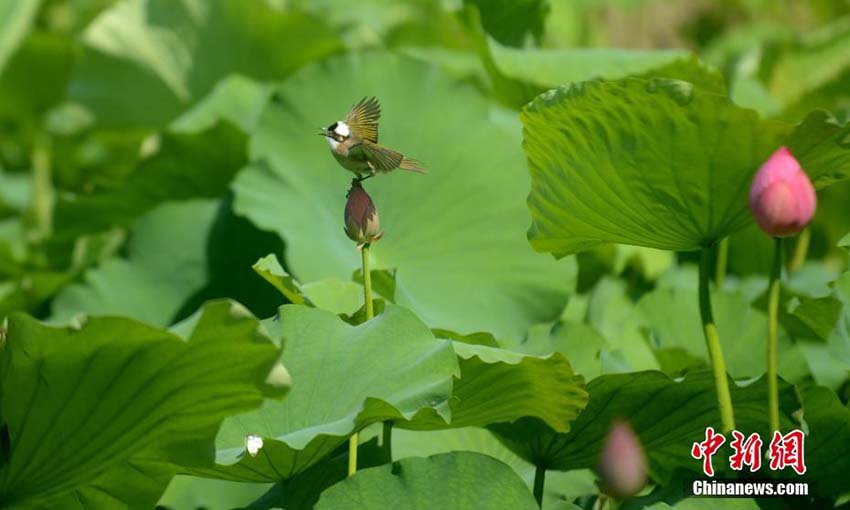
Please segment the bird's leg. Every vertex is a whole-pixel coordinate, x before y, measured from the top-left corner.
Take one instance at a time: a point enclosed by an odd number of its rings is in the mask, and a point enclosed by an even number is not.
[[[377,175],[374,173],[372,173],[366,176],[360,176],[353,180],[357,181],[355,182],[361,183],[366,180]]]

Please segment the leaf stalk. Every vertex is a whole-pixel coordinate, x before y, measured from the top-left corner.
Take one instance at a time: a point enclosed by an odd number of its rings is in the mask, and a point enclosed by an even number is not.
[[[778,377],[778,342],[777,338],[778,328],[778,315],[782,262],[782,239],[777,237],[775,241],[774,257],[770,275],[768,295],[768,330],[767,353],[767,372],[768,394],[769,420],[771,433],[779,429]]]
[[[735,427],[734,415],[725,362],[719,337],[713,316],[709,285],[709,275],[712,252],[711,247],[703,247],[699,267],[699,306],[704,335],[712,366],[723,432],[727,433],[732,431]]]
[[[361,255],[364,291],[364,301],[366,322],[370,320],[374,317],[371,284],[370,259],[370,245],[367,243],[361,247]],[[357,460],[358,452],[359,434],[355,432],[349,439],[349,449],[348,476],[353,475],[357,469]],[[391,447],[387,439],[388,430],[385,427],[384,434],[384,446],[389,453]]]
[[[537,464],[535,470],[534,482],[533,489],[533,493],[534,497],[537,502],[539,507],[542,508],[543,504],[543,496],[544,492],[545,478],[546,470],[544,466]]]

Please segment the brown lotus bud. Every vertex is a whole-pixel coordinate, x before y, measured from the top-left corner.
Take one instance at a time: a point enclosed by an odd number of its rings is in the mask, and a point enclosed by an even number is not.
[[[624,421],[615,421],[611,427],[605,442],[597,471],[600,477],[603,491],[612,496],[619,498],[629,497],[638,493],[646,484],[648,468],[647,461],[641,442],[629,424]]]
[[[350,188],[344,214],[345,231],[349,238],[358,243],[358,247],[372,243],[380,239],[382,235],[377,211],[371,198],[363,188],[360,183],[355,180]]]

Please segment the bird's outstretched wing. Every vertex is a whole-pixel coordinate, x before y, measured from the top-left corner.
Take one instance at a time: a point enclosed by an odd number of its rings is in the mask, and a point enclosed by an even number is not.
[[[401,153],[369,141],[363,140],[357,147],[376,172],[388,172],[394,169],[399,168],[403,170],[425,173],[425,171],[416,160],[404,157]]]
[[[378,140],[378,123],[381,113],[379,103],[375,97],[367,98],[363,97],[355,106],[353,106],[346,116],[345,122],[349,127],[353,135],[363,140],[369,141],[376,144]]]

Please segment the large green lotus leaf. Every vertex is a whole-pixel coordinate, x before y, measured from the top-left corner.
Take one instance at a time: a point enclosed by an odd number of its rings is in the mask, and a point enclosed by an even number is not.
[[[130,231],[125,256],[113,256],[85,272],[82,281],[66,287],[53,301],[51,321],[57,323],[65,322],[78,314],[110,314],[130,316],[155,325],[166,325],[196,310],[206,300],[224,297],[237,299],[258,316],[271,316],[284,301],[277,291],[256,277],[250,267],[259,255],[271,251],[282,252],[281,241],[272,234],[258,230],[243,218],[233,215],[229,201],[190,200],[162,204],[140,218]]]
[[[72,275],[64,272],[54,271],[26,271],[21,274],[0,282],[0,316],[16,311],[31,311],[36,310],[54,296],[72,280]]]
[[[610,346],[610,356],[605,356],[603,367],[608,367],[607,371],[616,372],[659,369],[660,366],[654,352],[644,339],[640,317],[625,280],[607,276],[602,278],[589,294],[586,309],[580,318],[602,336]],[[558,338],[552,338],[555,343],[559,343]],[[607,351],[602,349],[600,355]],[[587,349],[586,344],[582,349]]]
[[[511,425],[503,424],[490,427],[519,455],[533,463],[546,465],[552,469],[565,470],[596,467],[612,422],[617,419],[627,419],[641,440],[648,457],[653,478],[663,483],[669,480],[673,470],[679,468],[701,472],[701,464],[690,456],[691,444],[705,439],[705,427],[712,426],[719,431],[720,423],[711,371],[692,372],[678,382],[660,372],[647,371],[625,374],[603,375],[588,383],[589,403],[567,434],[554,434],[538,422],[526,420]],[[757,432],[767,438],[767,387],[763,378],[746,386],[731,385],[737,429],[748,433]],[[800,409],[793,387],[783,382],[780,387],[781,425],[785,428],[793,428],[792,413]],[[728,473],[728,463],[714,462],[715,470]]]
[[[615,79],[637,74],[642,74],[687,57],[688,52],[677,50],[635,50],[608,48],[574,48],[542,49],[512,48],[490,41],[489,48],[495,64],[500,72],[507,77],[532,83],[539,86],[549,88],[572,82],[588,80],[598,78]],[[681,76],[669,75],[671,79]]]
[[[224,462],[240,451],[244,435],[253,434],[273,439],[265,441],[264,455],[253,459],[245,456],[237,465],[223,465],[202,475],[248,480],[276,480],[291,478],[309,467],[342,443],[353,432],[377,421],[392,421],[397,428],[428,430],[486,425],[531,417],[541,420],[554,430],[567,431],[587,400],[582,378],[575,375],[566,359],[560,354],[543,357],[529,356],[490,347],[437,340],[418,319],[405,309],[389,305],[383,313],[367,323],[353,328],[331,313],[302,306],[289,305],[281,308],[280,333],[286,345],[284,360],[296,379],[310,389],[299,394],[298,387],[284,404],[274,404],[245,418],[235,418],[226,423],[219,438],[220,459]],[[381,351],[381,357],[364,359],[375,345],[394,345]],[[314,353],[317,338],[329,339],[319,352]],[[334,396],[330,403],[320,403],[324,392]],[[340,395],[339,380],[347,381],[344,394]],[[356,385],[349,376],[354,373],[358,374]],[[406,376],[393,375],[407,370]],[[335,361],[341,355],[346,362]]]
[[[778,320],[786,332],[795,339],[826,340],[835,330],[843,309],[843,304],[838,298],[831,296],[812,297],[802,293],[797,292],[782,285],[780,289],[779,299]],[[768,289],[763,292],[753,304],[761,310],[767,310],[768,294]]]
[[[519,457],[505,446],[487,429],[472,427],[435,431],[413,431],[394,429],[393,434],[392,452],[395,460],[411,457],[423,457],[456,451],[468,451],[484,454],[503,462],[511,467],[525,482],[527,486],[532,487],[535,469],[534,465]],[[595,476],[590,470],[576,470],[568,472],[547,471],[544,495],[544,509],[559,500],[570,500],[582,496],[598,494],[598,488],[595,483]]]
[[[664,352],[669,351],[681,354],[680,361],[687,357],[695,357],[705,368],[709,366],[708,354],[701,326],[696,288],[679,285],[655,290],[643,296],[636,307],[645,338],[661,361]],[[712,292],[712,300],[714,316],[727,362],[727,371],[734,378],[757,377],[766,371],[766,356],[753,356],[753,352],[766,353],[767,317],[762,311],[751,308],[748,298],[739,292]],[[683,367],[662,363],[662,369],[673,376]],[[786,335],[781,335],[780,352],[788,352],[790,341]]]
[[[224,120],[237,126],[245,132],[252,130],[271,95],[271,85],[253,80],[240,74],[233,74],[222,78],[209,93],[201,99],[190,109],[184,112],[169,125],[170,130],[176,132],[197,132],[213,127],[219,120]]]
[[[340,41],[319,18],[279,8],[261,0],[244,0],[163,2],[154,0],[130,0],[117,3],[97,17],[83,33],[84,51],[69,88],[70,97],[88,107],[102,124],[118,126],[162,126],[210,90],[221,77],[234,72],[260,79],[274,79],[282,77],[304,64],[341,50]]]
[[[569,430],[569,424],[586,404],[587,396],[583,388],[584,379],[576,374],[565,357],[550,350],[542,356],[532,356],[497,348],[496,340],[488,333],[462,335],[444,330],[432,330],[437,338],[453,340],[453,349],[458,357],[460,376],[454,383],[450,402],[451,422],[438,415],[419,415],[414,421],[397,421],[396,427],[424,430],[486,425],[492,423],[513,421],[522,417],[533,416],[545,421],[553,429],[563,432]],[[301,285],[285,272],[276,258],[270,255],[259,260],[254,267],[255,271],[291,300],[338,314],[350,313],[362,304],[362,287],[352,282],[325,280]],[[390,274],[372,271],[374,280],[384,279],[387,289],[392,287]]]
[[[494,509],[533,510],[538,507],[531,493],[520,478],[506,464],[485,455],[471,452],[454,452],[426,458],[407,458],[393,464],[363,470],[325,491],[316,506],[317,510],[369,509],[380,510],[395,510],[401,508],[413,510],[441,508],[460,510]]]
[[[539,43],[543,35],[544,25],[549,6],[545,0],[464,0],[464,6],[474,6],[479,10],[481,24],[484,30],[491,36],[501,43],[511,46],[522,47],[531,39]]]
[[[428,328],[412,312],[400,307],[388,306],[382,314],[359,326],[351,326],[332,313],[300,305],[286,305],[280,308],[279,315],[270,325],[286,345],[282,359],[297,382],[288,398],[282,402],[267,401],[260,410],[225,420],[217,438],[218,467],[198,474],[229,479],[252,481],[276,481],[292,477],[318,462],[347,440],[351,434],[371,423],[393,419],[411,419],[423,409],[429,408],[445,420],[450,420],[449,400],[452,389],[452,377],[459,375],[458,363],[450,342],[435,339]],[[245,437],[250,434],[264,437],[264,446],[256,457],[243,455]]]
[[[282,509],[289,510],[313,510],[322,492],[329,487],[345,479],[348,475],[348,464],[349,458],[348,445],[344,445],[335,451],[333,456],[327,458],[294,477],[276,483],[266,492],[244,507],[248,510]],[[386,454],[382,447],[378,445],[377,436],[365,442],[360,442],[358,448],[358,469],[364,469],[381,465],[387,462]],[[220,503],[207,499],[205,509],[211,505],[220,506]]]
[[[27,33],[36,14],[40,5],[40,1],[36,0],[25,2],[5,2],[0,5],[0,71],[1,73],[7,61],[14,52]]]
[[[844,236],[839,240],[838,247],[846,251],[850,252],[850,233],[848,233],[848,234]]]
[[[244,166],[246,155],[246,138],[238,128],[225,121],[198,133],[164,133],[160,138],[158,152],[142,161],[133,173],[115,186],[86,195],[64,197],[57,202],[55,212],[55,227],[63,236],[72,237],[81,233],[102,231],[114,226],[125,226],[144,213],[161,203],[170,200],[184,200],[194,198],[217,198],[224,195],[232,178]]]
[[[646,510],[758,510],[761,508],[754,499],[738,497],[734,498],[712,497],[693,497],[680,500],[673,505],[663,502],[659,502],[643,507]]]
[[[834,328],[824,342],[798,342],[814,379],[820,385],[838,388],[847,380],[850,369],[850,272],[844,272],[833,284],[833,292],[832,297],[840,301],[842,305],[842,311]]]
[[[177,510],[203,508],[207,510],[229,510],[235,508],[243,508],[247,502],[254,500],[263,495],[272,484],[235,482],[231,481],[209,479],[182,475],[178,475],[173,478],[157,504],[159,507]]]
[[[282,266],[279,260],[272,253],[259,259],[252,267],[256,273],[276,289],[290,302],[294,304],[304,304],[312,306],[312,304],[304,292],[301,284],[288,273]]]
[[[695,56],[679,50],[638,50],[611,48],[585,48],[575,47],[553,48],[513,48],[504,46],[491,39],[481,41],[482,51],[496,94],[506,102],[520,108],[542,92],[564,84],[595,79],[621,79],[630,76],[644,78],[669,78],[690,82],[700,89],[721,94],[727,94],[723,76],[718,70],[702,63]]]
[[[603,373],[609,373],[619,371],[620,367],[612,353],[611,345],[595,330],[587,324],[571,321],[560,321],[553,324],[545,324],[536,326],[530,329],[527,337],[523,343],[514,348],[523,352],[539,355],[546,355],[553,352],[559,352],[570,357],[570,362],[578,373],[588,380],[592,380]]]
[[[206,253],[210,229],[216,217],[217,202],[207,200],[195,200],[182,203],[167,203],[144,215],[132,229],[127,249],[127,258],[113,257],[85,273],[83,281],[66,287],[56,298],[52,305],[51,323],[65,323],[78,314],[102,315],[107,314],[128,315],[151,324],[163,326],[171,323],[184,303],[203,288],[207,280]]]
[[[541,356],[532,356],[497,348],[498,344],[490,333],[462,335],[446,330],[431,330],[437,338],[453,340],[453,348],[458,357],[460,376],[454,383],[450,405],[452,420],[448,423],[439,415],[419,415],[414,421],[397,421],[396,427],[423,430],[479,426],[500,422],[510,422],[525,416],[534,416],[544,421],[552,428],[564,432],[569,430],[569,424],[586,404],[587,396],[583,388],[584,378],[575,374],[570,364],[563,355],[547,351]],[[338,314],[350,313],[362,304],[362,287],[354,283],[327,279],[302,285],[289,276],[274,256],[270,255],[259,260],[254,266],[255,271],[293,302],[298,302]],[[386,272],[372,271],[374,281],[384,280],[385,293],[391,296],[394,283],[393,276]]]
[[[770,92],[786,105],[793,103],[809,93],[839,77],[850,65],[850,21],[846,17],[808,33],[793,46],[784,48],[773,57],[775,63],[768,84]]]
[[[31,31],[20,41],[17,49],[6,57],[0,77],[0,95],[3,99],[0,111],[6,122],[15,121],[6,128],[31,130],[41,123],[41,116],[65,97],[65,90],[74,62],[73,40],[69,37],[44,30],[35,29]],[[16,16],[39,2],[32,2],[4,2],[2,8],[16,10]],[[12,32],[3,30],[3,37],[14,36]],[[17,134],[31,135],[34,133],[30,132]]]
[[[618,81],[592,81],[559,88],[539,96],[525,108],[521,116],[524,127],[524,146],[533,182],[528,202],[534,220],[528,236],[533,248],[560,256],[581,251],[606,241],[671,250],[693,250],[716,241],[752,222],[747,205],[747,194],[753,173],[780,143],[791,127],[778,122],[760,120],[755,112],[735,106],[725,96],[704,92],[683,81],[631,78]]]
[[[453,340],[453,348],[458,357],[460,376],[454,383],[450,404],[452,420],[449,424],[439,415],[419,415],[416,420],[395,422],[397,427],[422,430],[479,426],[500,422],[510,422],[522,417],[533,416],[545,421],[553,429],[563,432],[569,430],[569,424],[586,404],[587,396],[583,388],[584,379],[576,374],[565,357],[551,350],[532,356],[497,348],[498,344],[489,332],[461,335],[447,330],[431,330],[437,338]],[[270,255],[259,260],[254,267],[255,271],[291,300],[338,314],[350,313],[362,304],[362,287],[351,282],[325,280],[301,285],[285,272],[276,258]],[[393,275],[372,270],[374,281],[384,280],[385,293],[389,295],[394,284]],[[343,285],[349,282],[354,288]]]
[[[184,466],[211,466],[214,435],[223,417],[259,406],[265,397],[279,396],[288,388],[289,377],[278,363],[279,352],[258,321],[240,305],[231,301],[212,302],[184,326],[184,337],[125,318],[95,318],[76,328],[51,328],[21,314],[11,315],[0,358],[2,368],[0,407],[6,443],[5,461],[0,468],[0,500],[6,508],[151,508],[172,475]]]
[[[235,508],[245,508],[249,510],[263,510],[273,508],[281,508],[287,510],[312,510],[321,493],[327,488],[342,480],[347,476],[348,464],[348,445],[343,445],[334,454],[293,477],[273,484],[230,481],[188,476],[175,476],[158,504],[176,510],[204,508],[206,510],[229,510]],[[377,438],[373,438],[368,441],[359,443],[358,451],[358,468],[363,469],[380,465],[386,462],[386,456],[383,450],[377,443]]]
[[[805,475],[809,482],[813,493],[831,497],[846,492],[848,479],[847,475],[850,468],[850,410],[833,391],[823,387],[811,387],[804,390],[802,396],[804,407],[803,417],[808,427],[805,445],[807,471]]]
[[[521,337],[530,324],[557,317],[574,285],[574,263],[558,264],[528,250],[523,237],[528,218],[519,189],[526,189],[529,183],[519,146],[518,127],[512,117],[496,114],[491,103],[472,87],[456,83],[436,67],[388,53],[359,53],[336,58],[296,73],[277,90],[280,101],[270,104],[251,139],[251,156],[257,161],[234,180],[235,208],[261,228],[279,233],[286,240],[288,269],[302,282],[331,277],[347,280],[360,263],[360,255],[343,232],[342,215],[351,174],[337,165],[325,141],[315,135],[316,128],[342,118],[351,105],[365,95],[377,95],[382,107],[381,142],[421,161],[429,171],[424,175],[399,171],[373,178],[364,184],[377,205],[384,236],[371,250],[374,268],[397,268],[396,303],[411,305],[429,325],[461,332],[488,331],[500,338]],[[339,83],[346,83],[345,94],[340,94]]]
[[[275,314],[280,305],[287,301],[273,288],[257,277],[251,266],[261,254],[270,253],[282,254],[284,247],[279,237],[269,232],[259,230],[243,217],[235,215],[232,209],[232,196],[228,196],[218,203],[212,223],[208,230],[205,252],[206,282],[202,290],[184,304],[178,314],[178,319],[194,311],[206,300],[227,297],[237,300],[259,317],[269,317]],[[187,228],[204,228],[199,223]],[[189,231],[184,229],[183,236]]]
[[[584,378],[574,373],[567,359],[560,353],[549,353],[545,356],[532,356],[486,346],[454,342],[453,347],[460,363],[460,378],[455,381],[450,402],[451,422],[447,423],[431,417],[421,415],[411,422],[398,422],[399,427],[423,430],[472,426],[485,426],[493,423],[512,422],[524,417],[536,417],[561,433],[570,430],[570,424],[587,404],[587,394],[584,388]]]
[[[792,132],[787,139],[786,144],[810,177],[815,188],[821,189],[836,183],[850,179],[850,123],[839,123],[830,113],[820,110],[811,112]]]

